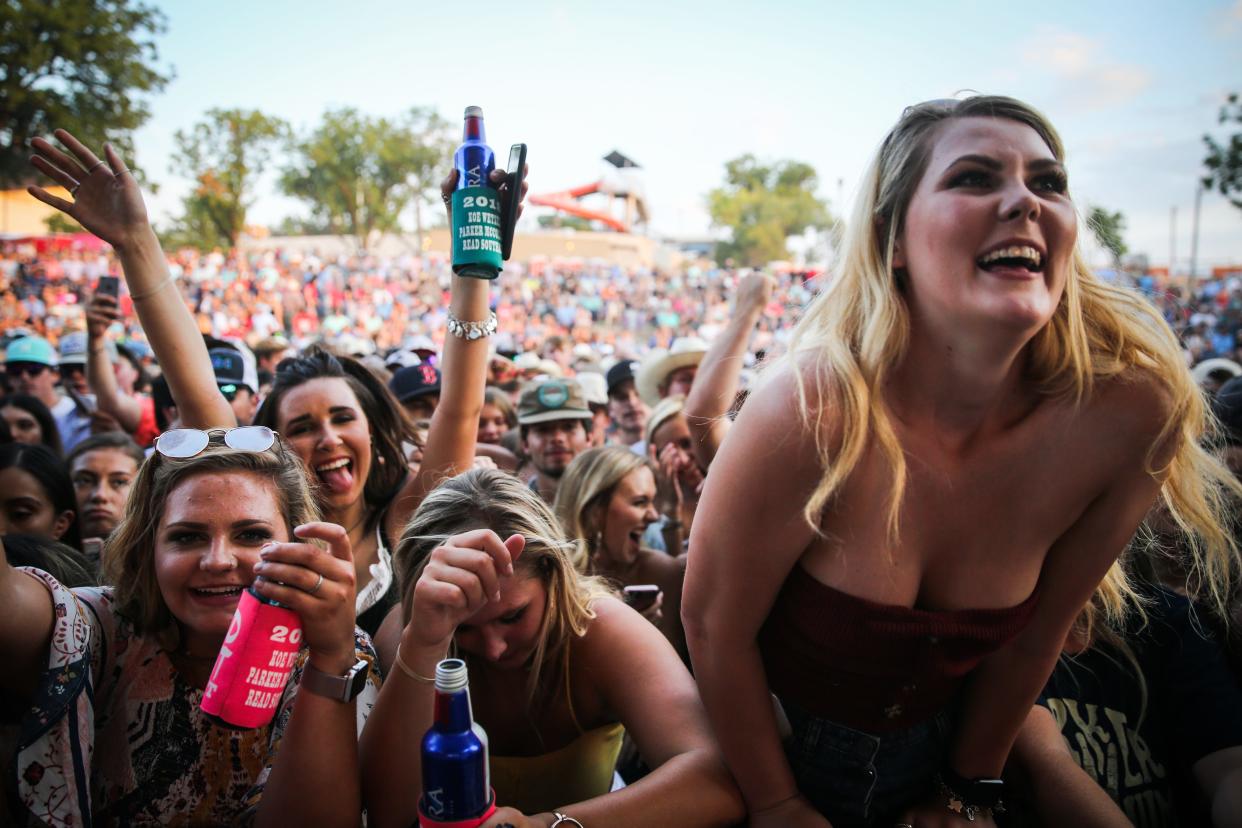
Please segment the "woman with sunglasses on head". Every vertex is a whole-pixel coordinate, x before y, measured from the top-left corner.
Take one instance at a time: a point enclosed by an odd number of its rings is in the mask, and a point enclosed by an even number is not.
[[[1077,252],[1078,216],[1067,190],[1061,141],[1044,116],[1012,98],[983,96],[910,106],[884,141],[864,180],[833,282],[808,308],[784,357],[751,395],[715,459],[692,534],[682,613],[696,677],[726,757],[749,805],[753,826],[988,825],[1004,800],[998,779],[1016,735],[1059,655],[1070,626],[1159,495],[1194,539],[1201,585],[1217,596],[1237,570],[1237,550],[1221,523],[1223,496],[1240,487],[1197,442],[1206,425],[1204,406],[1165,322],[1141,297],[1097,280]],[[783,743],[770,693],[777,695],[792,731]],[[1125,581],[1114,567],[1114,609],[1121,607]]]
[[[497,811],[481,828],[545,828],[549,826],[714,826],[735,824],[743,815],[740,801],[711,738],[692,677],[659,631],[614,596],[601,580],[577,572],[571,557],[573,548],[548,506],[516,477],[491,469],[476,469],[446,481],[426,496],[399,542],[396,553],[402,593],[402,629],[382,646],[392,666],[361,743],[364,796],[370,826],[415,825],[422,784],[420,740],[432,723],[435,667],[452,650],[467,662],[474,719],[487,732]],[[612,793],[615,762],[627,731],[653,771],[638,783]]]
[[[0,650],[6,657],[0,688],[27,710],[17,762],[20,801],[33,817],[51,825],[165,823],[231,824],[247,816],[262,824],[357,824],[361,810],[357,779],[357,735],[377,692],[375,681],[337,695],[338,676],[368,674],[370,641],[355,635],[353,569],[348,541],[341,527],[321,522],[301,466],[268,429],[254,427],[226,432],[166,431],[137,476],[124,518],[102,553],[106,581],[116,587],[68,589],[46,572],[0,564]],[[243,591],[249,588],[262,600],[276,601],[298,613],[305,646],[280,693],[279,711],[269,725],[252,729],[228,729],[210,721],[199,705]]]
[[[254,420],[281,433],[318,483],[320,505],[326,519],[346,527],[354,553],[360,625],[372,633],[397,600],[388,550],[427,491],[445,477],[472,467],[488,361],[487,335],[495,330],[495,317],[488,308],[489,286],[485,280],[453,277],[448,332],[443,356],[441,401],[433,417],[418,474],[407,474],[401,441],[415,442],[411,429],[382,384],[358,362],[317,350],[279,365],[272,390]],[[106,163],[62,129],[55,135],[71,152],[67,155],[40,138],[33,141],[35,167],[72,191],[75,201],[67,202],[33,186],[29,190],[36,198],[70,215],[117,249],[144,330],[165,372],[183,424],[193,426],[235,425],[233,412],[215,384],[211,362],[192,319],[171,282],[163,253],[150,227],[141,195],[132,175],[110,146],[105,146]],[[491,177],[503,203],[511,197],[504,170],[494,170]],[[441,184],[446,210],[457,179],[456,170]]]

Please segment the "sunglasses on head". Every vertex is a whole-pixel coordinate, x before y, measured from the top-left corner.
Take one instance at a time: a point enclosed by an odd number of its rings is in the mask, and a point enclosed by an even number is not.
[[[12,362],[5,365],[5,371],[7,375],[14,377],[25,375],[31,377],[37,377],[43,374],[45,370],[49,370],[49,366],[41,363],[23,362]]]
[[[165,432],[155,440],[155,450],[165,457],[184,459],[195,456],[205,450],[215,436],[219,435],[223,444],[235,450],[254,452],[265,452],[277,444],[277,433],[264,426],[244,426],[227,429],[216,429],[204,430],[188,428],[173,429]]]

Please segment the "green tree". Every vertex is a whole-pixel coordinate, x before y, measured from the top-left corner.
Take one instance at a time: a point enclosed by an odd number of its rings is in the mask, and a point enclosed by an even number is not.
[[[1242,132],[1234,132],[1225,143],[1217,143],[1210,134],[1202,136],[1209,153],[1203,161],[1207,172],[1202,181],[1205,190],[1215,189],[1227,198],[1236,207],[1242,210]],[[1232,93],[1219,113],[1218,123],[1223,125],[1229,123],[1242,126],[1242,104],[1237,93]]]
[[[1087,223],[1097,242],[1100,246],[1109,252],[1114,268],[1119,269],[1122,256],[1127,252],[1128,248],[1123,238],[1126,222],[1124,215],[1120,211],[1112,212],[1098,206],[1092,206],[1087,217]]]
[[[717,244],[717,260],[722,261],[732,258],[748,266],[758,266],[788,257],[787,239],[811,229],[825,229],[833,224],[827,204],[816,196],[817,176],[812,166],[791,159],[764,164],[749,153],[725,163],[725,185],[711,191],[707,198],[713,226],[730,228],[733,238]]]
[[[192,238],[198,237],[205,247],[219,246],[234,247],[245,226],[245,219],[256,174],[266,166],[274,150],[287,140],[289,132],[286,122],[255,110],[227,109],[212,109],[189,131],[176,131],[174,139],[178,149],[172,159],[175,170],[195,181],[195,188],[185,197],[183,227]]]
[[[151,116],[143,94],[161,91],[171,77],[156,68],[158,56],[153,37],[165,31],[165,17],[156,8],[127,0],[5,0],[0,3],[0,187],[17,187],[35,180],[36,175],[28,163],[30,138],[49,135],[54,128],[65,128],[89,146],[96,147],[109,140],[128,161],[134,159],[129,135]]]
[[[330,226],[335,233],[352,235],[360,249],[364,248],[373,232],[398,232],[400,215],[413,201],[417,203],[439,183],[435,172],[447,166],[447,146],[442,132],[447,126],[426,110],[414,110],[396,119],[369,117],[349,107],[326,112],[322,122],[312,133],[294,143],[293,161],[282,173],[281,186],[285,193],[308,202],[313,220]],[[416,209],[416,222],[421,224],[421,212]]]
[[[412,140],[411,168],[409,181],[412,188],[416,235],[420,250],[424,231],[423,210],[429,200],[437,207],[441,204],[438,187],[450,164],[456,141],[452,124],[433,110],[415,107],[404,116],[404,127],[410,132]]]

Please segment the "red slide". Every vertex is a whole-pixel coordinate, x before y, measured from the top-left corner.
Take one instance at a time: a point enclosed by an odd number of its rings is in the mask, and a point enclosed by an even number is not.
[[[579,204],[578,199],[600,192],[602,182],[596,182],[567,190],[548,194],[528,196],[528,201],[533,205],[549,207],[591,221],[597,221],[618,232],[628,233],[631,229],[626,223],[609,214],[584,208]]]

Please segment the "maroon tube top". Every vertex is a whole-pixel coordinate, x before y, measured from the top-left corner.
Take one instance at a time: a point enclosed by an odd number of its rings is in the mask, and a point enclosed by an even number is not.
[[[878,603],[848,594],[817,581],[797,564],[782,588],[757,638],[771,691],[813,715],[862,731],[881,733],[902,730],[929,719],[950,704],[967,674],[983,659],[1016,637],[1029,622],[1037,602],[1037,590],[1020,605],[1007,609],[926,610]]]

